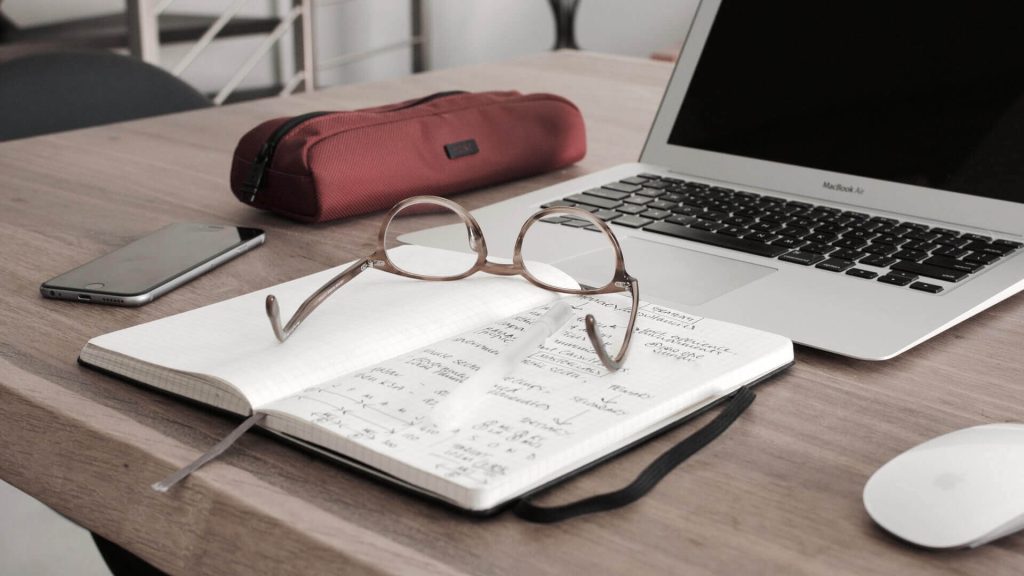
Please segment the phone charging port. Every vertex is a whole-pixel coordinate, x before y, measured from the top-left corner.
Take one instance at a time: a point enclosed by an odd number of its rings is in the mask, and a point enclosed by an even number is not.
[[[81,295],[81,294],[77,296],[78,300],[83,301],[91,301],[91,296],[87,295]]]

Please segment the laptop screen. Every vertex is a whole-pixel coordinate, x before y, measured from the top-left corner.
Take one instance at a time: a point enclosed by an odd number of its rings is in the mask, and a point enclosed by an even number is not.
[[[803,1],[723,0],[669,138],[669,144],[1024,203],[1024,5],[1015,2],[961,0],[956,2],[851,0],[841,2]]]

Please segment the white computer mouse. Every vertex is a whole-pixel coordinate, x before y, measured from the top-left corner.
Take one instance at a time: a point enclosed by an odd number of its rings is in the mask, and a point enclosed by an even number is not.
[[[870,516],[886,530],[914,544],[932,548],[976,547],[1024,528],[1024,424],[991,424],[963,429],[934,438],[901,454],[878,469],[866,483],[863,495],[864,504]]]

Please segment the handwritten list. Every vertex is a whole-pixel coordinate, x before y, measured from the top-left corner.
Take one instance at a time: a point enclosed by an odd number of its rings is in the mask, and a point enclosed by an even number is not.
[[[683,411],[728,392],[779,363],[771,354],[790,348],[786,339],[648,304],[642,304],[625,366],[612,374],[601,365],[585,333],[583,317],[593,313],[613,355],[628,323],[628,300],[618,297],[575,297],[569,300],[576,317],[503,378],[488,385],[485,400],[470,414],[462,415],[460,427],[451,430],[432,420],[432,410],[457,386],[490,362],[546,310],[547,305],[478,328],[306,390],[266,406],[270,427],[331,449],[402,479],[473,507],[485,507],[570,470],[649,432]]]

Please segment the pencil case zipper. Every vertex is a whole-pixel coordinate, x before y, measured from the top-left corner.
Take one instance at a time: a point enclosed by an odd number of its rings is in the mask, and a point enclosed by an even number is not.
[[[267,169],[271,164],[278,145],[282,139],[305,122],[327,115],[344,112],[317,111],[296,116],[290,119],[277,128],[266,140],[257,154],[245,185],[249,194],[248,202],[254,202]],[[400,111],[422,105],[440,98],[466,93],[464,91],[447,91],[429,95],[407,104],[398,107],[379,110],[380,113]]]

